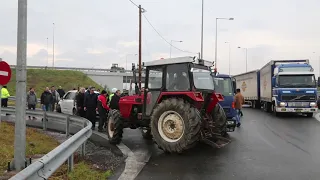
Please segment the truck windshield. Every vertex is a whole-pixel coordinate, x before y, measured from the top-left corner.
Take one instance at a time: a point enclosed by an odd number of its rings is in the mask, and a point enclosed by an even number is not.
[[[314,75],[280,75],[278,78],[278,85],[281,87],[305,87],[316,88],[316,83]]]
[[[194,86],[198,89],[203,89],[214,90],[214,86],[213,79],[211,75],[211,72],[208,70],[201,69],[197,68],[192,68],[191,71],[193,74]]]
[[[215,91],[222,94],[222,95],[227,96],[233,96],[233,93],[232,82],[231,78],[224,78],[214,77]]]

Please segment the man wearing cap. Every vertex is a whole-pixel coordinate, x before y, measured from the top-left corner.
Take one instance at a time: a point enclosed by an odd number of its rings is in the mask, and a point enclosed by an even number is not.
[[[59,93],[61,100],[65,94],[65,92],[60,85],[57,90],[57,92]]]
[[[110,104],[112,98],[116,92],[117,90],[117,88],[113,88],[112,91],[113,92],[109,95],[109,99],[108,100]]]

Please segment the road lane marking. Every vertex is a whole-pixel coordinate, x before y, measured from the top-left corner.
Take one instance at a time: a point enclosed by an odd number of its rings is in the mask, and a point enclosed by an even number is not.
[[[316,113],[314,116],[316,120],[320,122],[320,113]]]

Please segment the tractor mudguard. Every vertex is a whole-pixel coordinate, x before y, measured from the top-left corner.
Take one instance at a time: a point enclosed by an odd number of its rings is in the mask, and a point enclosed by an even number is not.
[[[121,115],[124,118],[128,118],[130,117],[133,105],[142,105],[143,103],[143,96],[135,95],[131,95],[133,96],[129,96],[121,97],[119,103],[119,107]]]
[[[212,93],[211,97],[211,101],[208,106],[207,109],[206,113],[207,112],[209,115],[211,111],[212,113],[212,111],[217,104],[218,102],[223,101],[224,101],[224,99],[222,95],[223,94],[217,93]]]

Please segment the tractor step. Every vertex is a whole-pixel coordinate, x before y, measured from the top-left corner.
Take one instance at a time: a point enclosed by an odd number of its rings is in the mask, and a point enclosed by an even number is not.
[[[206,138],[202,140],[202,142],[211,146],[215,148],[221,148],[225,146],[231,142],[231,140],[220,136],[217,136],[213,138]]]

